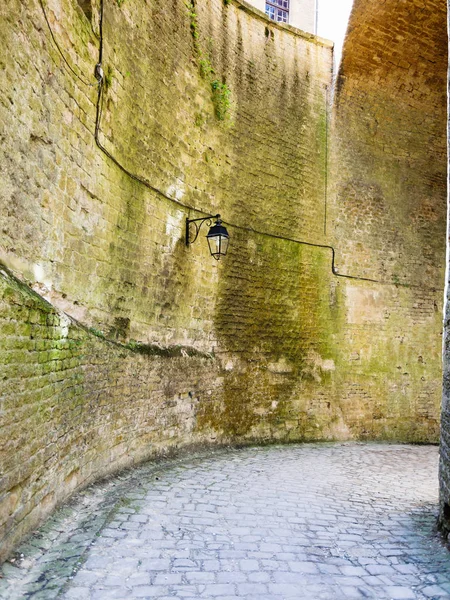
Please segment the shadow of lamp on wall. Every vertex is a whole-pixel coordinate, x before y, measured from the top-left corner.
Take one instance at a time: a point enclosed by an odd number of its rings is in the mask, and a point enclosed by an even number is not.
[[[186,247],[192,244],[196,241],[203,223],[206,223],[210,228],[206,237],[208,241],[209,249],[211,254],[216,260],[220,260],[221,256],[225,256],[227,252],[229,240],[229,235],[220,218],[220,214],[213,216],[211,215],[203,218],[195,219],[190,219],[186,218]],[[192,235],[191,236],[191,224],[192,226]],[[213,224],[213,219],[216,222]]]

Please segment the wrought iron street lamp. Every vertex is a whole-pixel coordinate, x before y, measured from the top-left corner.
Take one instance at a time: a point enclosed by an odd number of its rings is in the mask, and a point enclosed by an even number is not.
[[[205,223],[210,227],[207,237],[209,247],[211,255],[217,260],[220,260],[220,256],[225,256],[227,252],[229,240],[229,235],[220,218],[220,214],[213,216],[211,215],[203,218],[195,219],[190,219],[186,218],[186,244],[187,246],[195,242],[199,234],[202,225]],[[193,225],[193,236],[191,236],[191,225]],[[213,224],[213,219],[216,222]]]

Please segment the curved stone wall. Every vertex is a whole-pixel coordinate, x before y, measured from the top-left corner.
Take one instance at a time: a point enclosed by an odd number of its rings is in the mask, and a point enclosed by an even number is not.
[[[333,225],[334,238],[339,241],[339,261],[343,268],[379,280],[424,288],[443,288],[443,255],[445,244],[446,188],[446,112],[447,50],[446,3],[441,0],[426,2],[415,0],[411,2],[356,0],[352,12],[336,86],[333,139],[336,165],[339,172],[334,184],[336,199],[330,219]]]
[[[1,44],[8,50],[1,72],[0,112],[7,129],[0,151],[3,185],[0,191],[1,241],[0,393],[4,431],[0,453],[2,472],[0,515],[2,557],[55,506],[75,490],[118,469],[153,456],[200,444],[346,439],[437,440],[440,379],[439,346],[442,247],[433,241],[439,233],[443,186],[438,110],[429,112],[422,154],[436,159],[423,195],[418,191],[411,224],[400,210],[420,182],[414,174],[428,165],[418,150],[402,163],[399,181],[412,177],[401,193],[371,202],[375,214],[380,205],[399,204],[384,215],[378,236],[366,231],[370,252],[363,247],[357,223],[366,223],[368,206],[352,208],[354,174],[350,163],[366,160],[356,141],[366,130],[357,117],[375,104],[355,105],[351,69],[340,83],[331,139],[329,125],[332,52],[330,43],[286,26],[276,25],[244,2],[103,0],[103,20],[99,19],[101,2],[68,0],[12,0],[2,10]],[[221,212],[231,235],[230,255],[218,264],[211,260],[203,236],[189,249],[184,244],[185,219]],[[372,156],[379,174],[392,168],[382,153],[384,139]],[[398,211],[402,238],[399,246],[391,245],[391,221]],[[105,80],[100,96],[93,74],[101,52]],[[424,284],[414,266],[423,252],[428,281]],[[383,238],[392,269],[381,274]],[[409,152],[405,132],[392,152]],[[356,189],[371,189],[372,179],[362,178]],[[410,243],[413,230],[419,233],[417,248]]]
[[[326,101],[331,75],[331,45],[289,27],[277,26],[242,2],[149,2],[104,0],[103,22],[99,19],[100,3],[60,0],[16,2],[2,8],[2,46],[10,49],[3,65],[2,121],[8,124],[8,138],[2,146],[2,261],[20,279],[2,271],[1,392],[5,432],[2,448],[2,556],[25,533],[74,490],[116,469],[184,445],[242,440],[334,436],[327,414],[318,402],[317,418],[294,414],[289,394],[295,394],[302,355],[325,342],[328,334],[314,340],[318,327],[308,316],[329,311],[324,301],[308,293],[320,279],[327,288],[331,274],[328,252],[295,245],[288,250],[289,260],[279,269],[286,243],[265,234],[320,237],[324,215]],[[233,238],[229,258],[218,265],[208,255],[204,238],[188,249],[184,242],[185,219],[221,211]],[[105,81],[100,100],[93,73],[101,50]]]
[[[332,128],[332,152],[330,175],[329,232],[337,251],[337,266],[341,275],[350,274],[354,279],[341,278],[347,310],[347,325],[343,330],[343,351],[348,361],[345,388],[353,391],[354,406],[371,405],[374,430],[414,431],[420,429],[424,421],[434,420],[437,429],[441,392],[440,375],[440,353],[441,313],[445,258],[446,184],[446,115],[447,39],[445,2],[355,0],[335,89]]]
[[[379,386],[377,370],[372,368],[373,353],[381,357],[386,380],[390,386],[391,407],[403,414],[412,427],[424,417],[437,416],[440,409],[441,389],[439,382],[441,311],[443,293],[447,181],[446,121],[447,117],[447,2],[440,0],[425,2],[418,0],[408,2],[365,0],[355,0],[336,86],[333,125],[332,195],[330,222],[341,270],[380,281],[382,285],[347,282],[347,298],[352,311],[359,315],[347,331],[356,347],[362,348],[360,365],[353,370],[361,383],[360,393],[364,394]],[[442,419],[441,503],[449,502],[449,419],[445,392]],[[363,334],[364,315],[367,323],[379,319],[379,334],[368,341]],[[392,373],[397,369],[400,376],[395,383]],[[429,365],[433,365],[435,377],[430,377]],[[386,345],[386,333],[389,329],[389,341]]]
[[[446,287],[444,299],[445,306],[444,311],[443,367],[443,391],[441,421],[440,456],[440,466],[439,470],[440,488],[440,506],[439,523],[443,533],[447,538],[450,531],[450,405],[449,401],[450,397],[450,295],[449,286],[450,270],[448,249],[449,239],[449,228],[450,214],[448,211],[447,216],[447,260]],[[449,140],[450,127],[449,124],[448,135]]]

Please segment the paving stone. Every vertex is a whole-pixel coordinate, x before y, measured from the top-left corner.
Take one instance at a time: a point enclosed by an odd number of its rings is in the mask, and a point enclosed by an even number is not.
[[[272,579],[277,583],[294,583],[300,586],[305,585],[311,582],[313,578],[310,574],[298,573],[293,573],[281,571],[279,572],[274,572],[272,575]]]
[[[168,593],[168,588],[160,586],[155,586],[138,586],[133,588],[130,597],[139,598],[158,598]]]
[[[250,579],[251,574],[244,573],[236,571],[219,571],[217,574],[217,579],[218,583],[241,583],[245,582]]]
[[[341,598],[347,600],[366,598],[376,598],[377,600],[381,600],[385,596],[381,596],[379,592],[378,595],[372,595],[370,590],[368,594],[363,588],[351,586],[343,586],[339,589],[341,590],[341,594],[333,597],[337,599],[336,600]]]
[[[248,573],[248,579],[250,582],[261,583],[266,583],[270,581],[270,577],[268,573],[260,572],[250,572],[252,573]]]
[[[151,581],[150,574],[143,572],[137,572],[130,575],[127,579],[127,584],[132,587],[142,585],[150,585]],[[155,579],[155,581],[160,575],[158,574]]]
[[[343,575],[350,576],[356,576],[360,577],[365,576],[367,575],[367,571],[365,571],[362,567],[348,566],[343,566],[339,569]]]
[[[159,558],[157,559],[146,559],[142,561],[140,566],[142,570],[149,571],[165,571],[169,570],[170,566],[170,559]]]
[[[126,598],[132,597],[130,591],[126,589],[109,589],[97,588],[91,591],[91,600],[123,600]]]
[[[68,600],[88,600],[91,596],[91,592],[88,587],[84,587],[77,586],[76,588],[70,589],[65,593],[65,597]]]
[[[397,586],[393,586],[391,587],[387,587],[386,590],[387,593],[392,600],[415,600],[416,596],[415,592],[411,589],[403,587]]]
[[[240,563],[240,569],[245,572],[246,571],[258,571],[259,569],[258,561],[254,560],[241,560]]]
[[[85,569],[89,570],[102,569],[106,568],[111,565],[111,558],[107,556],[94,556],[89,557],[84,566]]]
[[[423,593],[426,597],[433,598],[439,597],[440,598],[450,598],[450,594],[448,589],[446,590],[439,586],[435,585],[431,586],[428,586],[424,588],[421,589],[422,595]]]
[[[182,575],[177,573],[169,573],[165,572],[163,573],[158,573],[154,579],[153,582],[154,585],[168,585],[181,584],[182,580]]]
[[[192,584],[195,583],[209,583],[214,582],[215,578],[215,574],[211,572],[198,572],[192,571],[194,572],[188,572],[185,576],[187,581]]]
[[[267,585],[270,593],[283,596],[292,597],[298,596],[300,589],[298,585],[289,584],[285,583],[276,583]]]
[[[122,585],[124,581],[122,576],[111,574],[113,575],[108,575],[102,582],[103,586],[108,586],[117,587]]]
[[[395,575],[396,571],[392,566],[388,565],[371,564],[366,566],[366,570],[369,574],[374,575]]]
[[[289,562],[288,564],[290,568],[293,572],[300,573],[318,573],[318,566],[316,563],[305,561],[299,561],[297,562]]]
[[[66,511],[63,518],[51,522],[23,547],[24,558],[14,563],[6,563],[0,583],[0,598],[7,600],[20,600],[28,595],[33,600],[126,600],[134,598],[232,600],[347,600],[363,598],[378,600],[416,600],[450,598],[450,555],[433,531],[437,512],[437,451],[435,447],[352,443],[346,444],[316,444],[223,451],[179,461],[167,461],[156,477],[149,464],[120,477],[104,509],[93,502],[96,514],[89,517],[89,493],[95,498],[95,487],[85,493],[79,508],[70,509],[84,516],[79,522],[71,522]],[[133,508],[123,507],[123,497],[133,497]],[[140,489],[135,495],[130,481]],[[82,525],[90,517],[90,527]]]
[[[206,585],[202,594],[202,596],[211,597],[221,596],[226,595],[234,595],[235,589],[233,585],[229,584],[214,584],[212,585]]]

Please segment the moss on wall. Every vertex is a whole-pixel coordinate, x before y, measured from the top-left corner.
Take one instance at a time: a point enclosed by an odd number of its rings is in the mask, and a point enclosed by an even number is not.
[[[347,375],[340,385],[346,421],[353,431],[356,425],[362,436],[419,441],[436,441],[439,427],[441,351],[441,307],[445,265],[446,177],[447,32],[445,3],[437,1],[399,4],[395,1],[357,0],[354,5],[336,85],[331,132],[329,208],[328,219],[330,238],[337,251],[336,262],[339,273],[376,280],[379,284],[342,278],[346,309],[346,324],[341,333],[341,344]]]
[[[425,252],[427,268],[441,255],[431,240],[438,229],[437,194],[431,186],[411,214],[415,224],[398,245],[389,220],[403,229],[408,168],[415,169],[409,137],[395,145],[396,158],[404,147],[402,162],[384,160],[385,135],[373,155],[375,180],[353,176],[351,158],[369,159],[357,142],[347,153],[346,144],[361,137],[366,126],[353,102],[341,102],[341,125],[332,172],[344,175],[333,180],[332,213],[327,215],[328,114],[330,97],[332,50],[328,42],[272,22],[242,2],[196,1],[195,12],[181,0],[105,2],[102,44],[104,70],[108,77],[99,106],[94,70],[100,53],[98,2],[92,3],[92,18],[73,0],[47,0],[44,8],[59,50],[51,37],[39,1],[12,0],[2,14],[1,43],[9,51],[2,65],[6,84],[1,91],[0,118],[9,127],[0,157],[5,183],[0,192],[1,258],[22,281],[2,273],[1,364],[4,375],[0,381],[8,437],[0,453],[5,476],[1,494],[4,551],[74,490],[117,469],[160,453],[193,444],[364,438],[434,441],[437,426],[438,316],[434,308],[438,291],[397,287],[420,269],[405,259],[413,239],[420,239],[413,259]],[[185,219],[221,212],[231,235],[229,256],[218,264],[210,258],[203,231],[194,246],[185,247]],[[335,276],[329,238],[333,237],[340,274],[391,276],[386,285]],[[369,221],[389,204],[384,221],[371,221],[368,249],[363,244]],[[370,207],[357,202],[363,190]],[[428,270],[435,288],[437,268]]]
[[[197,413],[204,403],[217,402],[220,398],[217,360],[192,348],[146,346],[133,343],[126,345],[107,340],[97,331],[91,331],[56,310],[45,300],[2,268],[0,272],[0,345],[2,360],[0,386],[3,432],[0,452],[3,476],[0,503],[1,558],[5,557],[18,540],[75,490],[98,478],[145,459],[196,444],[210,443],[214,438],[211,432],[196,433],[195,428]]]

